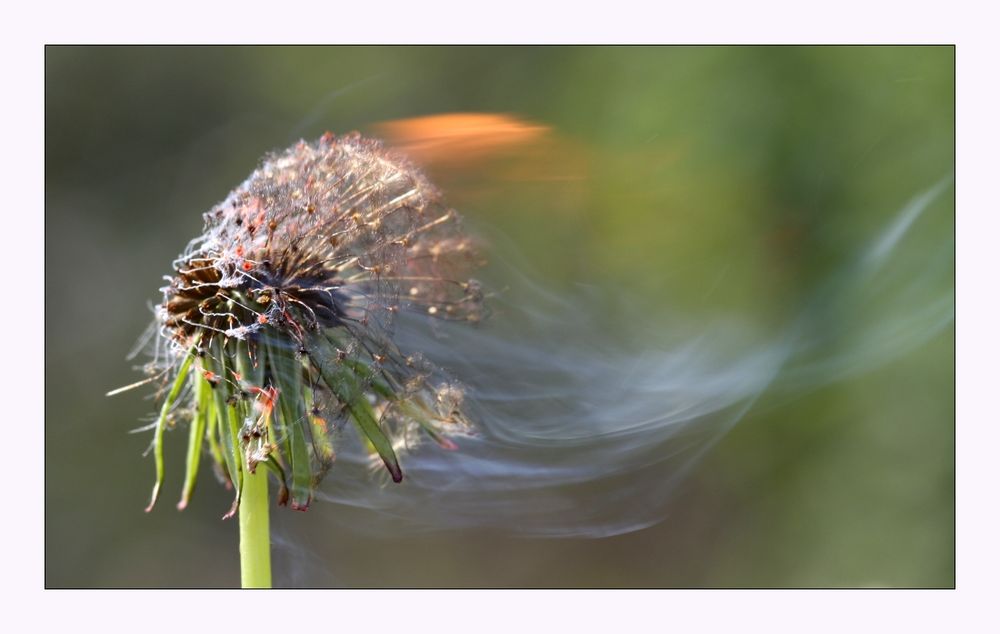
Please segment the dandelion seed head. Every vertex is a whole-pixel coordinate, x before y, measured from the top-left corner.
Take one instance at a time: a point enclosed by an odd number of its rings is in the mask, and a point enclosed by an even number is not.
[[[442,443],[443,436],[460,432],[454,411],[440,407],[443,373],[412,353],[401,353],[393,339],[394,318],[402,311],[472,322],[481,320],[485,304],[476,284],[463,276],[480,261],[455,212],[445,205],[441,195],[417,168],[376,141],[353,134],[338,138],[328,133],[315,142],[303,142],[265,157],[250,177],[204,215],[204,230],[175,261],[155,314],[160,336],[155,343],[153,366],[175,382],[189,380],[191,389],[185,392],[194,423],[206,425],[213,457],[232,483],[263,462],[292,490],[292,506],[303,508],[335,456],[336,433],[348,421],[354,423],[377,461],[384,465],[395,482],[402,478],[398,455],[420,444],[422,434]],[[196,352],[198,371],[182,378],[182,361]],[[242,422],[236,438],[227,437],[230,413]],[[226,455],[228,440],[234,456]]]

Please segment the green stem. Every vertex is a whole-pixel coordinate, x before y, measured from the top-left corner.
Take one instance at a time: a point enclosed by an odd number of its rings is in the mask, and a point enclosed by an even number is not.
[[[241,578],[242,588],[271,588],[271,580],[267,470],[259,467],[254,474],[244,472],[242,497],[239,509]]]

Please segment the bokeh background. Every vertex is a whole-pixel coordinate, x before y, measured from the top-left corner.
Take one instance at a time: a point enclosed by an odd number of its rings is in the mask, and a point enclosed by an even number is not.
[[[726,315],[779,329],[913,198],[954,173],[954,50],[950,47],[263,47],[214,48],[49,47],[46,52],[46,483],[46,584],[50,587],[229,587],[238,583],[237,525],[220,520],[230,496],[205,476],[189,509],[174,511],[171,487],[154,513],[142,513],[154,477],[147,434],[128,435],[154,407],[141,389],[110,399],[103,393],[139,378],[125,357],[148,322],[170,262],[201,227],[201,215],[251,172],[262,153],[325,131],[371,130],[377,122],[444,112],[502,112],[551,127],[556,145],[540,158],[437,170],[434,177],[471,224],[503,236],[538,283],[557,291],[585,285],[617,300],[594,306],[611,331],[639,337],[654,330],[659,314]],[[275,512],[276,539],[297,544],[274,551],[275,584],[350,587],[683,587],[890,586],[954,586],[954,333],[951,326],[919,336],[874,367],[815,382],[791,394],[766,395],[678,486],[659,525],[605,539],[530,539],[491,529],[374,536],[344,526],[333,504],[317,504],[307,513]],[[948,184],[920,221],[921,253],[950,253],[954,242],[953,187]],[[889,327],[906,316],[905,307],[884,313],[819,315],[833,326]],[[944,281],[910,278],[914,306],[950,291],[952,262]],[[168,470],[180,473],[185,433],[168,434]],[[832,345],[846,355],[857,341],[846,337]]]

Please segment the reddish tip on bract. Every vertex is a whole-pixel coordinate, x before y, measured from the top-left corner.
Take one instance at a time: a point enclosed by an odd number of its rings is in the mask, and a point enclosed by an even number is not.
[[[399,466],[394,464],[390,464],[386,461],[386,465],[391,475],[393,482],[398,483],[402,481],[403,477],[402,471]]]
[[[458,449],[458,446],[454,442],[447,438],[443,437],[439,437],[438,442],[439,446],[446,450],[450,451],[454,451]]]
[[[147,513],[151,512],[155,505],[157,500],[160,487],[160,482],[157,482],[154,486],[150,502],[144,510]]]
[[[239,501],[235,499],[229,511],[224,515],[222,517],[223,520],[227,520],[232,518],[237,513],[239,506]]]

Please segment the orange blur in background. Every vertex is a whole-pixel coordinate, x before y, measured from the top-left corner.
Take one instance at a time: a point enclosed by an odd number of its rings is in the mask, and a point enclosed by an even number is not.
[[[525,121],[511,115],[495,113],[445,113],[383,122],[373,125],[374,133],[423,166],[435,172],[476,172],[488,164],[493,168],[497,162],[505,163],[505,168],[492,173],[499,180],[575,180],[584,178],[586,171],[586,157],[575,144],[555,135],[550,127]]]

